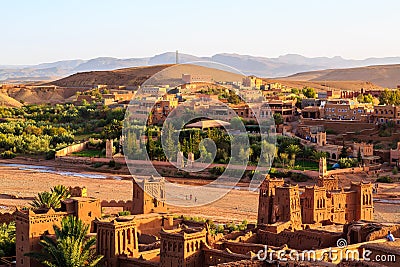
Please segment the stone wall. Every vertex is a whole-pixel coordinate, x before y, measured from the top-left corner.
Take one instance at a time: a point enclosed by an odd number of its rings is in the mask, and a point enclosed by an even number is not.
[[[148,261],[140,259],[133,258],[129,258],[120,256],[118,260],[119,265],[117,266],[124,267],[159,267],[159,263],[157,262]]]
[[[204,254],[204,260],[205,266],[215,266],[219,264],[243,260],[250,260],[250,255],[244,255],[233,253],[229,251],[223,251],[215,249],[208,248],[204,248],[203,250]]]
[[[372,241],[384,238],[386,238],[388,231],[392,231],[390,232],[396,237],[400,237],[400,225],[393,225],[389,226],[386,226],[382,227],[382,229],[375,231],[369,234],[366,241]]]
[[[336,246],[337,239],[344,237],[344,233],[337,233],[329,232],[314,230],[303,230],[292,232],[286,230],[278,234],[259,229],[258,232],[259,241],[261,244],[265,244],[279,247],[285,244],[291,249],[304,250],[332,247]]]
[[[56,158],[63,157],[72,153],[81,151],[87,148],[88,141],[86,141],[84,142],[79,144],[75,144],[62,149],[57,151],[55,155]]]
[[[349,121],[344,121],[342,120],[340,121],[322,120],[302,119],[302,123],[305,125],[312,126],[312,125],[323,126],[325,130],[334,130],[336,133],[341,134],[349,132],[356,132],[361,130],[359,129],[375,129],[375,125],[370,123],[359,122]]]
[[[120,200],[120,201],[113,200],[109,201],[103,200],[101,203],[101,207],[104,208],[110,208],[108,207],[117,208],[122,208],[124,212],[125,211],[132,211],[133,203],[131,200],[125,201]]]

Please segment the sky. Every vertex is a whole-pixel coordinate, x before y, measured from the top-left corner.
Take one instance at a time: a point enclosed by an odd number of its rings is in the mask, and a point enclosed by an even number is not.
[[[326,57],[340,56],[350,59],[360,59],[374,57],[400,56],[400,45],[399,22],[400,1],[384,0],[379,1],[365,0],[335,0],[299,0],[251,1],[199,0],[195,1],[109,0],[51,0],[2,0],[0,7],[0,65],[20,64],[25,65],[71,59],[87,59],[105,56],[123,58],[146,57],[177,50],[183,53],[199,56],[209,56],[219,53],[234,53],[257,56],[272,57],[288,54],[299,54],[309,57],[328,56]]]

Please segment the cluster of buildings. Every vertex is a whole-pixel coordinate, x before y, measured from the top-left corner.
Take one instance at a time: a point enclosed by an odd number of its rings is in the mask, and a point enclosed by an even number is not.
[[[54,235],[53,225],[59,225],[65,216],[75,216],[90,226],[91,234],[97,237],[96,249],[98,254],[103,255],[102,266],[111,267],[150,267],[191,266],[195,267],[208,266],[277,266],[278,262],[286,265],[287,261],[278,257],[278,251],[292,249],[300,251],[307,249],[321,250],[328,247],[334,247],[338,238],[344,238],[358,249],[362,249],[363,242],[373,242],[383,237],[385,233],[369,226],[373,218],[373,206],[372,183],[352,183],[348,189],[339,188],[337,178],[321,175],[316,185],[302,188],[297,185],[286,184],[284,180],[267,177],[261,185],[259,192],[258,220],[257,225],[249,224],[247,230],[225,234],[211,235],[208,224],[182,220],[169,213],[165,201],[165,183],[163,179],[151,177],[140,181],[133,181],[131,201],[102,201],[88,196],[85,188],[70,188],[71,197],[63,201],[61,210],[18,210],[15,214],[17,236],[16,247],[17,251],[16,266],[26,267],[41,266],[38,262],[26,256],[27,252],[40,250],[39,241],[43,235]],[[274,255],[272,262],[259,261],[256,257],[256,253],[263,249],[268,244],[270,252]],[[101,211],[109,208],[129,211],[131,215],[103,217]],[[390,228],[396,236],[400,234],[400,225],[380,225],[379,230]],[[293,266],[313,266],[298,262],[288,262]],[[328,262],[319,262],[320,266],[330,266]],[[321,168],[326,168],[326,161],[321,161]]]

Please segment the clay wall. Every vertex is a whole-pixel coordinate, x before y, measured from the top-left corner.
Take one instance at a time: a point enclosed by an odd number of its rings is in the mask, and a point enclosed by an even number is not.
[[[204,260],[205,266],[215,266],[219,264],[243,260],[249,260],[251,256],[232,253],[230,253],[226,251],[222,251],[215,249],[211,249],[205,248],[204,250],[203,248],[204,256]]]
[[[87,147],[88,141],[78,144],[75,144],[62,149],[56,152],[55,156],[57,157],[55,158],[62,157],[63,157],[67,155],[72,153],[81,151],[85,149]]]
[[[260,243],[279,247],[285,244],[287,244],[289,248],[301,250],[307,250],[312,249],[325,248],[329,247],[336,246],[336,241],[343,236],[343,233],[338,233],[326,232],[315,230],[302,230],[293,232],[289,231],[284,231],[278,234],[266,231],[260,229],[258,232],[258,235]]]

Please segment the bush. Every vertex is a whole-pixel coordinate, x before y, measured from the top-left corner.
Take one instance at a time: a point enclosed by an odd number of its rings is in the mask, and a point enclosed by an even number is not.
[[[214,167],[209,171],[213,174],[218,175],[222,175],[225,171],[225,167],[221,166],[215,166],[217,167]]]
[[[394,167],[392,171],[393,175],[397,175],[398,173],[398,168],[396,167]]]
[[[56,151],[54,150],[48,150],[50,151],[46,152],[46,157],[45,155],[46,160],[56,159],[55,158]]]
[[[376,178],[376,182],[387,183],[392,183],[394,182],[392,178],[389,176],[381,176],[383,177],[379,177],[377,180]]]
[[[131,212],[129,211],[120,211],[119,213],[118,211],[118,216],[127,216],[131,215]]]
[[[11,159],[16,157],[15,153],[11,151],[7,150],[9,151],[6,151],[0,154],[1,158],[6,159]]]
[[[108,164],[109,167],[114,168],[116,167],[116,162],[114,160],[110,160]]]
[[[309,178],[308,176],[301,173],[291,173],[290,178],[292,181],[299,182],[306,182]]]
[[[338,162],[340,166],[340,168],[347,168],[356,167],[358,164],[358,160],[354,158],[353,159],[351,158],[340,158]]]
[[[105,164],[101,162],[97,162],[92,165],[94,168],[98,168],[103,166]]]

